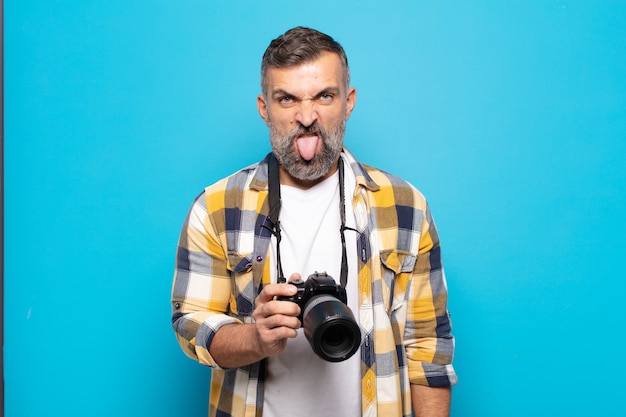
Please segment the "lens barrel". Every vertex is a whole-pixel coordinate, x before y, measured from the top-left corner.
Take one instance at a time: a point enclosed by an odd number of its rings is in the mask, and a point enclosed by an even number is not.
[[[351,310],[345,304],[335,297],[325,294],[312,297],[305,306],[303,313],[303,326],[305,335],[315,353],[323,359],[332,362],[339,362],[348,359],[358,350],[361,340],[360,329]]]

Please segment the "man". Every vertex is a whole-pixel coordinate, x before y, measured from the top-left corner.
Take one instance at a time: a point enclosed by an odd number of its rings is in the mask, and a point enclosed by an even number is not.
[[[437,232],[425,198],[407,182],[358,162],[343,146],[345,126],[356,103],[356,90],[350,86],[348,62],[343,48],[328,35],[298,26],[271,42],[262,60],[262,92],[257,99],[258,112],[269,127],[272,155],[210,186],[194,202],[181,233],[172,293],[173,326],[184,353],[212,368],[209,416],[411,416],[449,416],[450,388],[457,380],[451,363],[454,347],[447,307],[447,291]],[[302,310],[297,303],[276,298],[294,296],[297,286],[282,282],[283,274],[291,281],[306,278],[317,271],[325,271],[347,291],[347,302],[360,326],[361,340],[357,354],[336,363],[317,357],[303,335],[299,316]]]

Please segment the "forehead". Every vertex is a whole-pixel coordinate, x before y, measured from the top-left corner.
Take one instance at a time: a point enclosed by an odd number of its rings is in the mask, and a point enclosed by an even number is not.
[[[318,58],[298,65],[284,68],[278,68],[270,67],[266,73],[268,93],[271,94],[275,91],[280,90],[291,92],[305,91],[319,89],[316,92],[320,91],[326,88],[340,88],[343,84],[343,70],[341,60],[337,54],[330,52],[322,52]]]

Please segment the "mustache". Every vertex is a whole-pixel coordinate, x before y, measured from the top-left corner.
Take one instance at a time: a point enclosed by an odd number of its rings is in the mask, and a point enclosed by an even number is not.
[[[317,121],[312,124],[308,126],[304,126],[300,124],[300,125],[292,130],[289,135],[290,139],[293,140],[299,136],[307,134],[316,134],[325,139],[327,132]]]

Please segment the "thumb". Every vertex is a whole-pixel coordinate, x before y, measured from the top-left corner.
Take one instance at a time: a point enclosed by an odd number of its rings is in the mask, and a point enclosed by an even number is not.
[[[289,283],[295,281],[300,281],[301,279],[301,275],[298,273],[294,273],[289,277],[288,282]]]

